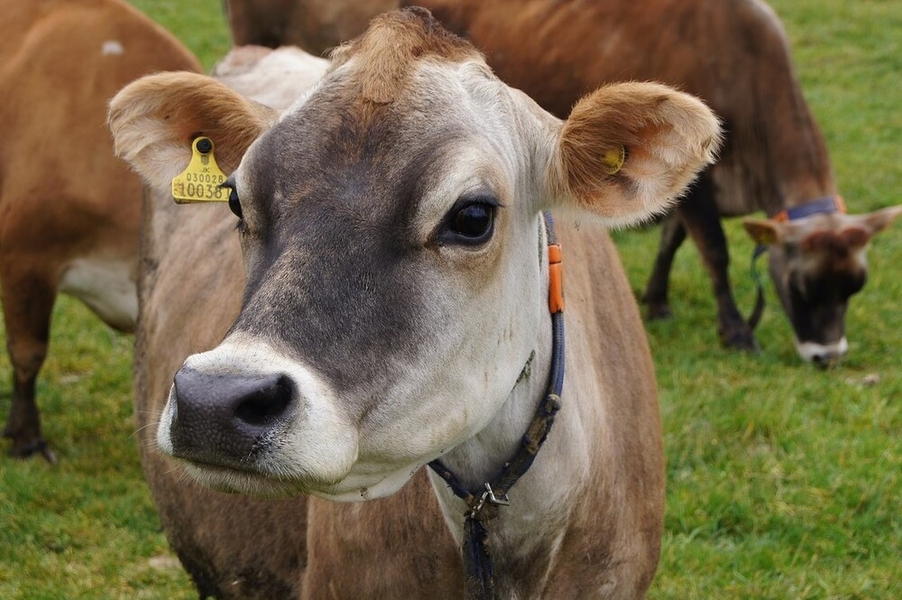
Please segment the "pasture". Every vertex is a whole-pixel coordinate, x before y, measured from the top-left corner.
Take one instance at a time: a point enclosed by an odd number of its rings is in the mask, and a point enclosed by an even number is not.
[[[764,351],[756,356],[729,353],[718,347],[712,294],[694,247],[687,243],[676,257],[671,286],[672,321],[648,323],[648,336],[657,369],[668,466],[667,516],[662,558],[650,598],[892,599],[902,597],[902,520],[899,503],[902,496],[902,317],[897,308],[902,292],[902,222],[876,238],[870,251],[870,282],[852,301],[847,319],[850,355],[837,367],[820,371],[796,358],[789,326],[768,283],[768,308],[757,332]],[[42,461],[17,462],[0,455],[0,598],[195,598],[192,586],[167,548],[138,464],[131,400],[131,338],[110,332],[81,305],[64,297],[56,307],[50,354],[38,385],[45,435],[60,459],[54,467]],[[841,192],[852,212],[863,212],[902,202],[902,39],[902,5],[884,0],[773,0],[791,38],[802,87],[828,141]],[[210,0],[137,0],[133,3],[174,32],[209,68],[229,47],[221,3]],[[643,290],[657,244],[658,230],[616,232],[615,237],[635,291]],[[753,247],[736,220],[728,223],[734,286],[740,306],[749,311],[755,296],[748,265]],[[10,388],[0,384],[0,415],[8,412]],[[9,372],[4,354],[0,371]]]

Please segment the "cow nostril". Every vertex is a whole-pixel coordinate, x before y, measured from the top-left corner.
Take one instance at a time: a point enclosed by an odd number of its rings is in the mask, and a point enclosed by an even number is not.
[[[287,377],[281,376],[276,379],[264,382],[259,388],[250,392],[239,398],[234,410],[237,418],[246,423],[255,426],[265,426],[270,425],[282,418],[291,405],[293,393],[291,385]]]

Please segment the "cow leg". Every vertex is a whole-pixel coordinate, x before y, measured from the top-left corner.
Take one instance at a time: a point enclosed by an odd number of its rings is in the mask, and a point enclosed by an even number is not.
[[[647,313],[650,320],[671,318],[672,314],[669,306],[668,297],[669,279],[672,265],[676,252],[686,237],[686,230],[678,214],[674,212],[667,216],[661,225],[661,233],[658,251],[655,263],[644,294],[642,300],[647,306]]]
[[[3,435],[12,439],[11,455],[18,458],[25,458],[39,453],[51,462],[55,462],[55,457],[42,436],[39,412],[35,401],[35,381],[47,354],[51,315],[56,295],[56,289],[51,276],[19,267],[14,269],[4,269],[0,277],[0,292],[2,298],[8,350],[13,369],[12,397],[9,418]]]
[[[728,276],[729,256],[726,237],[721,222],[713,191],[713,186],[709,173],[705,172],[699,177],[677,209],[685,227],[697,246],[711,278],[717,304],[719,333],[722,344],[726,347],[750,351],[758,351],[758,346],[751,328],[741,315],[734,299]]]

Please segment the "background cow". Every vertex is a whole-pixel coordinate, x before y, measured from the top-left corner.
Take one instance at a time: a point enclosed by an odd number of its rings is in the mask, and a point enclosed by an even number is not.
[[[436,478],[437,504],[420,471],[400,494],[358,506],[308,499],[265,501],[220,495],[194,485],[166,459],[147,450],[160,409],[166,422],[156,433],[163,449],[191,462],[194,477],[231,491],[307,492],[358,499],[395,492],[423,463],[440,454],[472,484],[520,443],[522,416],[531,415],[550,368],[550,325],[540,209],[551,205],[621,225],[660,210],[713,155],[718,133],[715,119],[698,101],[658,85],[636,84],[598,91],[564,125],[491,77],[476,53],[417,12],[385,18],[345,52],[320,86],[281,118],[200,77],[153,76],[127,87],[111,104],[111,124],[119,151],[160,189],[187,164],[194,135],[210,135],[226,173],[238,169],[229,205],[238,216],[248,282],[245,286],[233,220],[220,206],[174,207],[158,196],[146,222],[135,379],[145,466],[170,537],[203,592],[234,597],[298,594],[303,572],[304,597],[460,597],[460,560],[443,523],[459,541],[462,506]],[[560,228],[571,265],[567,278],[568,374],[564,408],[536,464],[514,491],[521,500],[492,523],[502,598],[519,588],[525,597],[636,597],[650,584],[660,537],[663,475],[653,372],[638,313],[608,235]],[[311,380],[344,389],[333,408],[349,417],[315,424],[296,449],[290,435],[261,453],[233,455],[203,432],[232,437],[216,418],[193,421],[194,400],[218,414],[233,377],[276,366],[294,389],[310,391]],[[167,407],[171,377],[187,354],[214,345],[234,319],[231,333],[217,350],[189,357]],[[600,175],[599,159],[624,144],[630,148],[625,164]],[[282,420],[255,402],[237,411],[262,426]],[[486,466],[469,458],[484,436],[500,436]],[[526,555],[518,523],[545,530]],[[468,229],[490,205],[499,213],[492,229]],[[284,350],[266,357],[244,344],[248,337]],[[312,416],[329,409],[311,392],[301,413]],[[292,428],[286,421],[252,443],[267,445]],[[359,447],[345,457],[344,434],[359,425]],[[280,476],[256,460],[265,454],[286,468]],[[210,398],[194,378],[225,386]],[[399,461],[404,465],[384,478],[381,470]],[[368,482],[349,484],[344,468]],[[375,333],[389,336],[384,345],[371,345]],[[248,144],[272,127],[247,154]]]
[[[651,318],[669,317],[668,285],[674,255],[688,233],[698,247],[710,275],[716,297],[720,338],[726,346],[749,350],[758,348],[751,329],[738,310],[728,277],[729,253],[719,216],[737,216],[762,211],[770,217],[798,216],[806,221],[789,235],[778,235],[779,226],[752,224],[748,231],[770,249],[770,273],[794,331],[798,353],[806,360],[826,363],[844,355],[848,347],[845,334],[845,313],[849,297],[861,289],[866,277],[865,253],[869,239],[902,212],[902,206],[859,217],[844,215],[824,141],[803,97],[794,71],[786,38],[776,14],[761,0],[729,0],[722,2],[670,0],[593,0],[585,2],[538,1],[525,5],[518,0],[419,0],[413,3],[429,8],[448,28],[470,38],[487,56],[489,64],[502,79],[532,96],[542,107],[564,118],[578,97],[603,83],[616,80],[659,80],[704,98],[722,119],[728,135],[719,161],[703,174],[664,225],[658,255],[643,298]],[[227,0],[233,34],[245,43],[297,44],[316,54],[338,43],[370,14],[385,10],[386,1],[362,2],[279,1],[292,17],[277,28],[269,18],[270,0]],[[832,216],[807,218],[811,213],[826,213]]]
[[[164,70],[199,70],[198,62],[175,38],[128,5],[117,0],[30,1],[0,0],[0,87],[3,91],[0,112],[0,284],[9,355],[14,370],[10,416],[3,435],[12,439],[11,455],[22,458],[39,452],[49,460],[55,459],[42,436],[34,384],[47,352],[51,312],[59,290],[79,298],[109,325],[125,332],[133,329],[137,313],[136,274],[142,183],[113,153],[109,133],[105,125],[107,101],[124,85],[143,74]]]

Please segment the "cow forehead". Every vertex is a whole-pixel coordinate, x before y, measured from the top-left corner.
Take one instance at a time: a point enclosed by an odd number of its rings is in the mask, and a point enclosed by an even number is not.
[[[480,186],[479,179],[511,180],[529,149],[517,143],[528,120],[516,116],[518,106],[508,88],[490,72],[482,56],[469,43],[442,29],[426,10],[412,8],[377,17],[364,35],[333,53],[331,70],[310,93],[293,106],[247,155],[237,178],[255,186],[269,182],[273,188],[253,192],[265,198],[353,197],[362,202],[366,197],[392,199],[385,205],[393,209],[399,200],[424,197],[423,191],[441,180],[435,173],[453,173],[452,181],[463,188]]]
[[[297,104],[250,149],[238,173],[239,187],[251,186],[254,197],[264,201],[281,201],[285,210],[298,201],[354,201],[377,217],[381,210],[391,212],[424,210],[424,222],[440,218],[448,200],[480,188],[490,188],[498,197],[509,193],[513,179],[528,172],[523,168],[531,153],[522,128],[526,119],[516,117],[517,103],[504,85],[488,73],[480,62],[422,61],[412,65],[405,82],[405,93],[388,103],[372,102],[362,95],[356,74],[364,66],[351,61],[330,74],[304,101]]]

